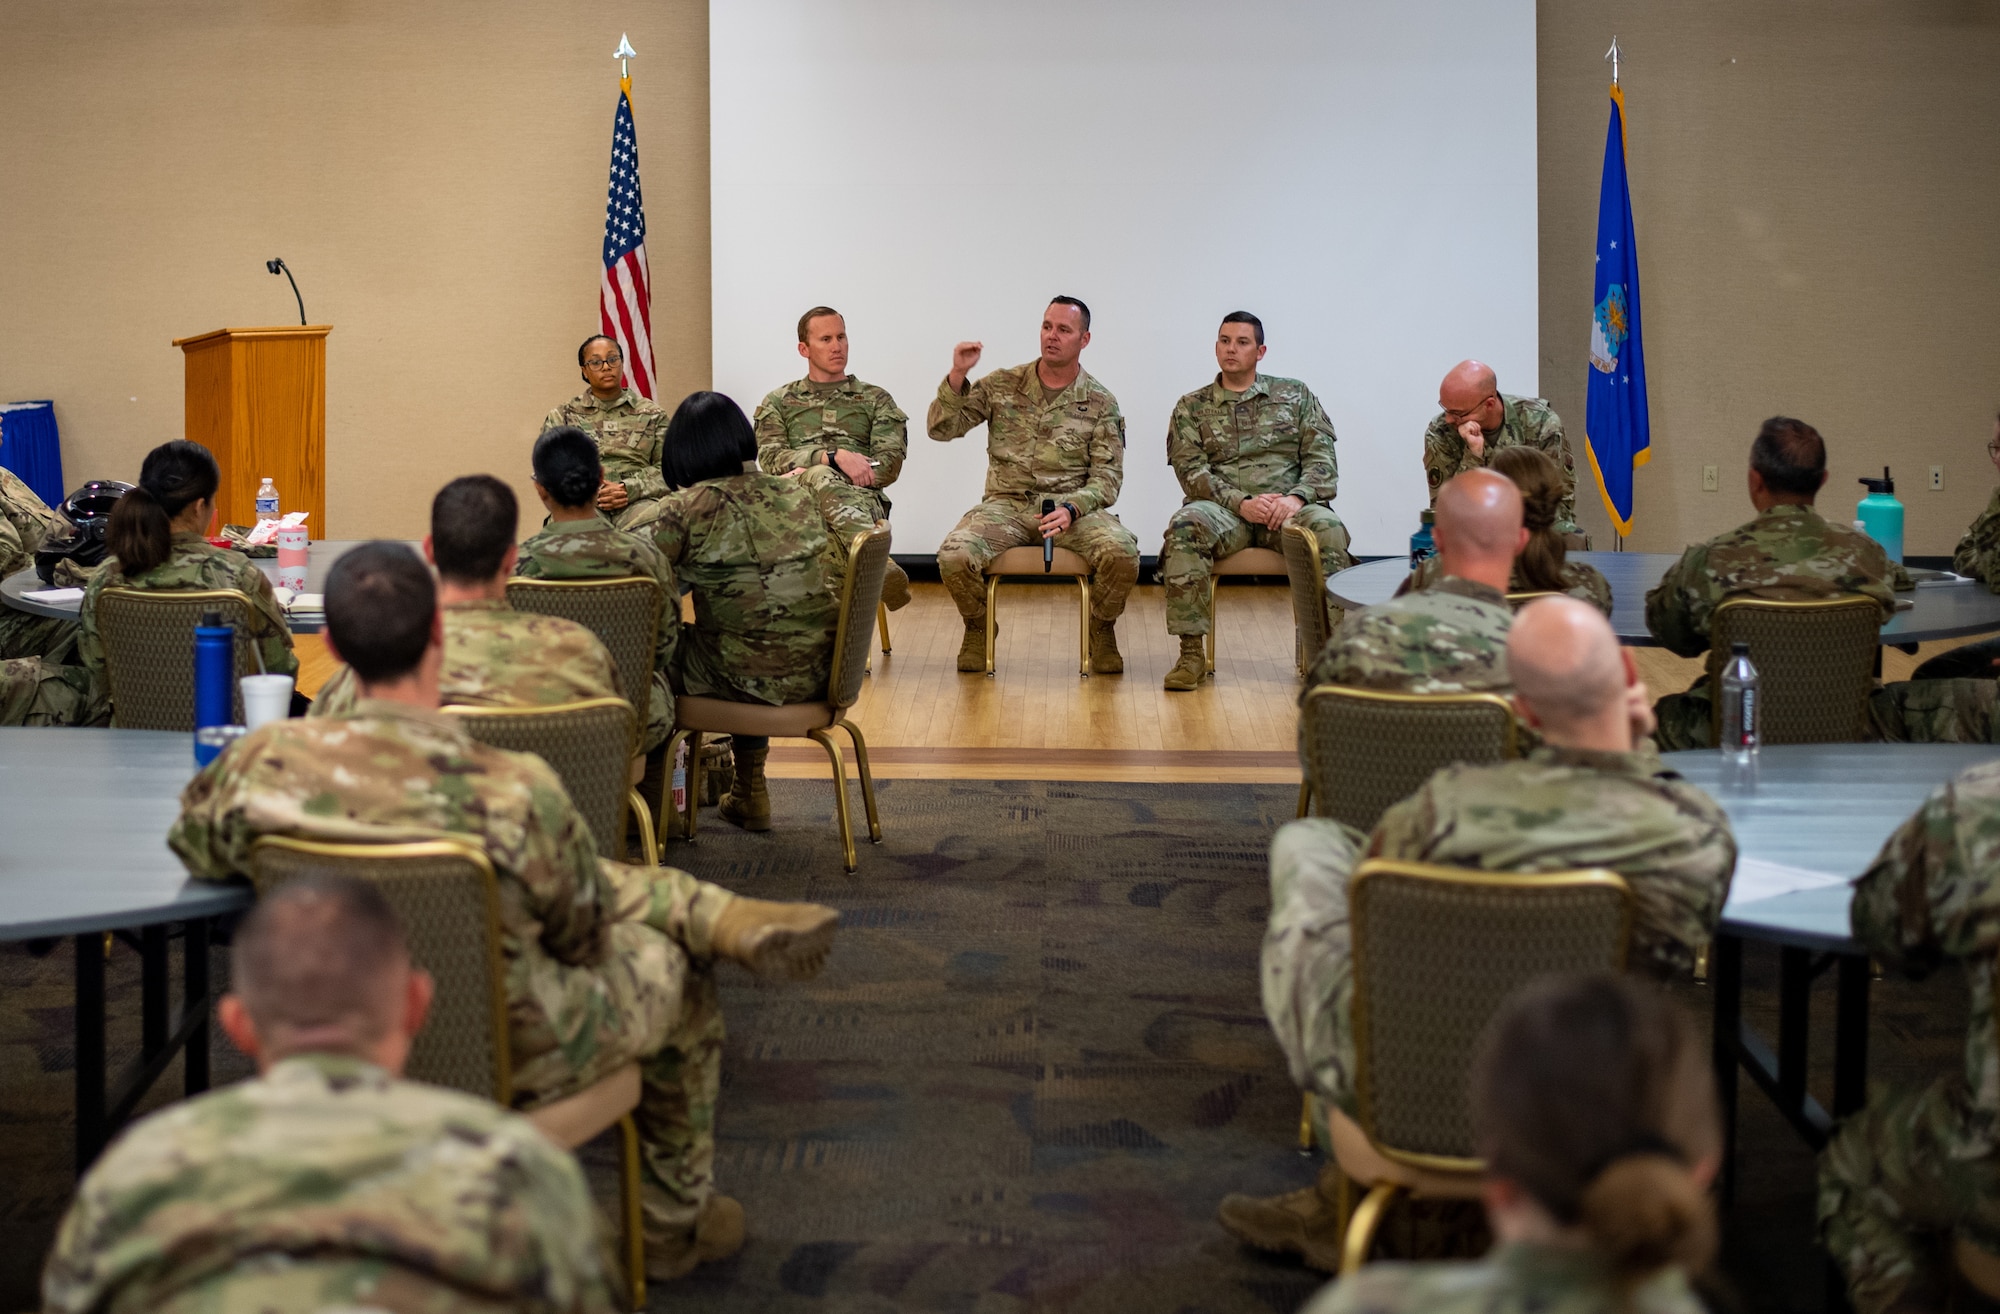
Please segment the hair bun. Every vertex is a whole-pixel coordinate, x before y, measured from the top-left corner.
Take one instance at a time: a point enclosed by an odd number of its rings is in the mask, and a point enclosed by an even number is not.
[[[1637,1279],[1673,1263],[1698,1272],[1708,1264],[1717,1243],[1713,1203],[1684,1166],[1664,1153],[1648,1151],[1615,1158],[1586,1188],[1580,1201],[1579,1220],[1595,1244],[1623,1277]]]

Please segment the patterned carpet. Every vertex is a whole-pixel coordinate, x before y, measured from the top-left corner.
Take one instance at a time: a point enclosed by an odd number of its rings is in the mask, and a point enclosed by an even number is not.
[[[845,926],[828,970],[808,986],[767,986],[725,967],[723,1001],[731,1032],[718,1130],[718,1183],[747,1206],[751,1239],[740,1257],[653,1292],[654,1310],[1293,1311],[1323,1280],[1302,1268],[1241,1250],[1214,1225],[1215,1202],[1231,1190],[1273,1193],[1310,1182],[1315,1166],[1292,1151],[1299,1103],[1257,1004],[1257,950],[1266,909],[1265,852],[1271,830],[1291,815],[1297,793],[1286,786],[907,781],[879,783],[887,842],[861,846],[859,874],[843,875],[826,782],[774,781],[778,828],[758,837],[705,821],[699,843],[669,848],[668,860],[747,894],[837,905]],[[70,948],[36,960],[18,946],[0,948],[0,1312],[34,1307],[34,1274],[68,1192],[71,1087]],[[1727,1270],[1745,1309],[1817,1309],[1821,1268],[1811,1242],[1811,1159],[1746,1082],[1741,1125],[1745,1178],[1728,1230]],[[1876,993],[1875,1076],[1950,1062],[1961,1034],[1962,989],[1949,973],[1922,986],[1886,982]],[[137,1045],[137,970],[122,947],[111,962],[112,1050]],[[1745,1011],[1769,1032],[1773,966],[1752,950]],[[612,1199],[609,1148],[586,1150],[602,1199]],[[217,1038],[216,1080],[241,1076],[244,1066]],[[1706,996],[1690,985],[1685,1001],[1705,1013]]]

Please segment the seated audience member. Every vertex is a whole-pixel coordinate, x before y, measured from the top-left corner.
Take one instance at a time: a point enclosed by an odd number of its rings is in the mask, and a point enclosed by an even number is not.
[[[1886,621],[1894,612],[1889,562],[1881,546],[1857,530],[1823,520],[1812,505],[1827,476],[1825,446],[1818,432],[1802,421],[1780,416],[1765,420],[1751,448],[1747,487],[1758,516],[1739,527],[1688,549],[1646,596],[1645,613],[1649,631],[1669,651],[1688,658],[1706,654],[1715,608],[1730,598],[1801,600],[1859,593],[1876,599]],[[1663,696],[1656,707],[1659,747],[1665,751],[1711,746],[1711,700],[1706,673],[1685,692]]]
[[[1726,898],[1737,850],[1724,812],[1713,800],[1666,767],[1644,739],[1653,726],[1647,689],[1601,613],[1577,599],[1558,597],[1532,601],[1517,615],[1505,645],[1518,714],[1542,739],[1526,758],[1487,766],[1453,766],[1437,772],[1414,795],[1390,808],[1367,838],[1328,818],[1303,818],[1280,827],[1271,850],[1272,906],[1262,957],[1263,1003],[1295,1082],[1353,1113],[1352,989],[1346,886],[1355,866],[1370,856],[1497,871],[1529,873],[1603,866],[1626,878],[1636,898],[1630,962],[1635,970],[1661,975],[1685,974],[1706,946]],[[1329,1165],[1316,1187],[1270,1199],[1230,1196],[1220,1208],[1224,1228],[1259,1249],[1302,1253],[1310,1264],[1332,1271],[1338,1260],[1337,1169]]]
[[[1480,361],[1468,359],[1457,364],[1439,384],[1439,411],[1424,432],[1424,466],[1433,507],[1444,484],[1468,470],[1486,467],[1498,452],[1514,446],[1530,446],[1545,453],[1562,473],[1566,491],[1558,502],[1555,527],[1560,534],[1577,532],[1574,510],[1574,462],[1560,419],[1544,399],[1519,397],[1499,392],[1495,370]]]
[[[275,722],[240,739],[187,787],[168,842],[197,880],[247,876],[255,839],[270,832],[342,842],[459,832],[482,842],[498,875],[516,1100],[525,1108],[570,1095],[636,1061],[645,1076],[638,1121],[648,1272],[670,1278],[738,1249],[744,1234],[741,1206],[713,1192],[713,1124],[723,1032],[714,979],[714,962],[729,959],[766,976],[802,979],[817,973],[831,944],[838,915],[829,907],[750,900],[671,868],[639,869],[603,859],[556,775],[540,758],[482,746],[437,710],[445,640],[436,584],[417,555],[398,543],[370,543],[352,549],[330,571],[326,590],[327,642],[349,664],[359,700],[348,715]]]
[[[673,726],[673,693],[667,676],[680,626],[679,596],[671,569],[648,537],[616,529],[595,506],[602,475],[596,444],[579,428],[564,426],[545,430],[534,444],[532,457],[536,492],[549,514],[549,523],[521,544],[513,574],[527,579],[567,580],[643,576],[657,581],[662,592],[649,705],[637,710],[645,720],[642,750],[650,752],[665,741]]]
[[[1308,1314],[1491,1314],[1550,1311],[1704,1314],[1708,1308],[1690,1281],[1705,1269],[1717,1247],[1717,1227],[1708,1187],[1721,1163],[1721,1129],[1705,1047],[1686,1014],[1653,988],[1606,974],[1539,981],[1509,1001],[1488,1026],[1470,1083],[1471,1113],[1480,1154],[1488,1165],[1482,1195],[1496,1246],[1478,1263],[1372,1264],[1330,1286],[1304,1310]]]
[[[1554,528],[1557,509],[1568,488],[1560,469],[1538,448],[1514,445],[1494,452],[1488,468],[1509,478],[1522,492],[1524,526],[1528,531],[1527,543],[1515,561],[1507,590],[1511,594],[1534,592],[1562,592],[1590,603],[1608,616],[1613,612],[1613,596],[1607,580],[1593,566],[1568,559],[1567,537]],[[1430,588],[1443,576],[1440,558],[1436,554],[1423,560],[1400,591]]]
[[[1311,665],[1305,683],[1307,689],[1323,684],[1414,693],[1504,691],[1509,687],[1505,654],[1506,636],[1514,617],[1504,598],[1516,558],[1528,540],[1521,496],[1513,482],[1490,470],[1473,470],[1456,477],[1438,493],[1435,532],[1438,565],[1437,583],[1347,615]]]
[[[491,475],[472,475],[453,480],[434,497],[425,552],[438,572],[438,595],[443,615],[444,657],[439,692],[444,704],[503,707],[544,706],[592,698],[620,696],[612,660],[596,634],[583,625],[558,617],[514,610],[506,601],[506,582],[516,569],[518,504],[512,489]],[[316,716],[347,716],[362,696],[354,671],[342,668],[323,686],[310,714]]]
[[[577,357],[585,392],[553,408],[543,420],[543,430],[567,426],[581,428],[597,446],[607,477],[595,499],[599,509],[624,527],[664,491],[659,464],[667,417],[663,407],[625,384],[624,354],[610,337],[592,335],[578,347]]]
[[[34,564],[35,554],[49,536],[68,534],[73,528],[64,516],[50,507],[12,471],[0,466],[0,579]],[[76,620],[42,616],[0,605],[0,661],[41,657],[58,664],[71,663],[74,657],[78,628]]]
[[[105,532],[109,557],[85,589],[80,611],[79,660],[89,673],[93,698],[101,703],[109,698],[103,641],[97,627],[97,604],[105,587],[167,591],[237,590],[251,600],[249,633],[238,638],[257,644],[265,672],[295,675],[298,668],[288,622],[263,571],[242,553],[214,547],[203,538],[215,517],[219,470],[209,450],[196,442],[173,441],[154,448],[145,458],[137,486],[116,501]]]
[[[696,392],[680,403],[667,432],[663,467],[669,491],[628,528],[651,536],[677,577],[693,589],[695,621],[684,626],[676,645],[672,675],[676,694],[771,705],[806,702],[826,697],[838,611],[839,572],[845,569],[844,545],[831,544],[811,490],[794,479],[744,469],[757,455],[752,425],[733,400],[717,392]],[[718,815],[748,831],[769,830],[772,822],[765,775],[768,738],[733,735],[734,779]]]
[[[308,878],[289,883],[263,900],[238,929],[232,947],[232,987],[217,1009],[223,1029],[258,1068],[257,1078],[163,1109],[124,1133],[81,1181],[44,1273],[44,1309],[54,1314],[128,1310],[484,1310],[609,1311],[618,1307],[608,1286],[595,1213],[579,1165],[521,1117],[473,1096],[399,1079],[432,997],[432,980],[412,965],[396,916],[373,886],[348,878]]]
[[[1954,550],[1952,570],[1980,581],[1990,590],[2000,594],[2000,488],[1996,488],[1986,507],[1973,522]],[[1919,680],[1971,677],[1991,680],[2000,674],[2000,638],[1989,638],[1946,651],[1922,663],[1913,674]],[[2000,469],[2000,417],[1996,417],[1993,434],[1985,449],[1990,460]]]
[[[1923,1085],[1874,1089],[1864,1110],[1846,1120],[1820,1158],[1819,1218],[1826,1248],[1845,1274],[1853,1308],[1863,1314],[1955,1308],[1949,1304],[1953,1237],[1993,1256],[2000,1255],[2000,1150],[1995,1141],[1996,1116],[2000,1116],[1994,1012],[1995,879],[2000,870],[2000,763],[1983,763],[1937,789],[1889,839],[1856,884],[1850,912],[1853,934],[1883,968],[1920,979],[1948,961],[1962,968],[1970,996],[1963,1061]]]

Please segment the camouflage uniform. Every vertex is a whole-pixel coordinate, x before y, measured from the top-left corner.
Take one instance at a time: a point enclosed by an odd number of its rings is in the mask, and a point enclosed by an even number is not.
[[[1960,963],[1968,986],[1969,1004],[1963,1065],[1921,1087],[1873,1090],[1867,1107],[1847,1120],[1824,1151],[1820,1165],[1819,1218],[1826,1247],[1846,1274],[1854,1307],[1863,1314],[1886,1310],[1903,1298],[1908,1308],[1941,1307],[1950,1283],[1947,1253],[1953,1232],[1990,1252],[2000,1252],[2000,1144],[1996,1144],[1996,1115],[2000,1115],[2000,1046],[1995,1046],[1994,961],[2000,926],[2000,762],[1974,766],[1938,790],[1892,835],[1857,884],[1850,913],[1854,935],[1883,967],[1920,978],[1948,960]]]
[[[887,391],[849,375],[839,382],[822,384],[803,378],[767,394],[752,417],[758,443],[760,469],[773,476],[801,469],[796,479],[811,492],[829,536],[840,546],[849,542],[854,534],[868,532],[877,520],[888,518],[892,505],[882,491],[897,479],[907,454],[906,416]],[[833,450],[847,450],[878,461],[872,488],[857,487],[832,461]],[[890,562],[889,573],[901,576],[901,568]],[[820,463],[822,453],[827,454],[827,464]]]
[[[543,431],[566,425],[583,429],[597,443],[605,480],[624,485],[628,498],[627,506],[617,514],[616,523],[623,529],[652,501],[666,493],[666,483],[661,468],[663,442],[671,417],[663,407],[628,387],[608,403],[589,390],[551,410],[543,421]]]
[[[80,665],[59,663],[33,656],[0,661],[0,726],[64,726],[101,724],[108,719],[108,710],[96,694],[88,670]]]
[[[237,590],[248,597],[251,605],[248,635],[238,635],[238,641],[256,643],[264,672],[296,675],[298,667],[287,618],[277,602],[269,578],[251,561],[238,552],[212,547],[199,533],[174,533],[168,558],[151,570],[128,578],[115,557],[109,558],[85,588],[79,617],[78,658],[90,677],[93,707],[86,719],[94,721],[109,697],[103,643],[96,627],[96,605],[103,589],[110,587],[165,591]]]
[[[1092,615],[1101,622],[1116,621],[1137,578],[1140,557],[1135,537],[1109,512],[1122,486],[1125,422],[1113,395],[1085,370],[1061,391],[1050,393],[1039,381],[1038,362],[996,370],[957,393],[943,380],[927,414],[927,430],[933,441],[951,441],[987,423],[989,465],[982,502],[966,513],[938,547],[940,574],[962,617],[970,621],[985,615],[985,567],[1008,548],[1041,545],[1038,523],[1044,499],[1073,505],[1077,520],[1054,541],[1084,558],[1091,566]]]
[[[1859,592],[1879,601],[1885,621],[1895,609],[1887,557],[1878,543],[1855,530],[1826,522],[1810,505],[1774,504],[1740,527],[1689,548],[1646,596],[1645,613],[1649,632],[1669,651],[1689,658],[1707,653],[1713,612],[1724,600],[1739,597],[1797,601]],[[1654,709],[1659,722],[1657,741],[1663,751],[1710,746],[1711,702],[1706,674],[1684,693],[1661,696]]]
[[[1306,689],[1324,684],[1411,693],[1506,692],[1512,688],[1506,669],[1506,641],[1513,615],[1502,594],[1488,585],[1448,575],[1429,588],[1401,595],[1346,616],[1307,671]]]
[[[1352,564],[1347,530],[1329,505],[1337,493],[1336,435],[1317,398],[1299,381],[1258,374],[1248,390],[1232,394],[1219,379],[1180,398],[1172,414],[1167,438],[1168,458],[1185,493],[1184,504],[1169,521],[1160,557],[1160,576],[1164,585],[1168,633],[1176,636],[1205,635],[1210,631],[1209,586],[1214,562],[1252,546],[1283,552],[1281,531],[1250,523],[1238,513],[1242,501],[1271,492],[1299,498],[1306,505],[1289,520],[1310,531],[1318,541],[1323,574],[1329,575]]]
[[[1611,753],[1542,746],[1523,759],[1492,765],[1447,767],[1385,813],[1369,838],[1328,818],[1306,818],[1280,827],[1271,849],[1272,908],[1261,958],[1265,1011],[1298,1084],[1353,1112],[1352,987],[1347,884],[1362,857],[1383,857],[1498,872],[1539,872],[1599,866],[1619,872],[1630,883],[1636,903],[1629,963],[1660,974],[1686,972],[1707,943],[1725,902],[1737,851],[1726,817],[1715,801],[1668,769],[1651,750]]]
[[[1560,419],[1545,400],[1500,394],[1504,415],[1501,428],[1484,435],[1483,454],[1474,456],[1455,426],[1442,412],[1431,421],[1424,434],[1424,462],[1432,506],[1443,484],[1466,470],[1484,468],[1495,451],[1511,446],[1526,445],[1541,449],[1562,471],[1570,492],[1559,503],[1553,528],[1560,533],[1576,533],[1574,490],[1576,481],[1573,458]]]
[[[1514,1243],[1500,1246],[1477,1263],[1373,1264],[1323,1289],[1301,1314],[1600,1314],[1625,1309],[1635,1314],[1705,1314],[1708,1308],[1680,1268],[1666,1268],[1630,1289],[1620,1286],[1601,1259],[1590,1252]]]
[[[386,841],[465,833],[481,841],[500,881],[501,926],[516,1104],[530,1108],[574,1093],[637,1060],[642,1067],[643,1091],[638,1112],[649,1241],[688,1236],[712,1188],[713,1124],[723,1031],[711,970],[712,930],[734,894],[671,868],[638,869],[598,857],[589,829],[541,758],[480,745],[443,714],[367,699],[345,717],[281,720],[240,739],[188,785],[168,842],[197,880],[248,876],[253,841],[272,832],[329,841]]]
[[[535,707],[602,697],[621,697],[611,656],[593,631],[578,623],[550,615],[516,611],[501,600],[453,602],[444,606],[444,652],[439,691],[444,704],[489,707]],[[362,696],[350,668],[343,666],[324,684],[307,715],[341,717],[351,715]]]
[[[598,1221],[577,1161],[552,1145],[525,1119],[469,1095],[393,1078],[359,1058],[304,1054],[279,1061],[263,1076],[166,1108],[127,1131],[82,1180],[45,1269],[43,1309],[51,1314],[180,1309],[514,1309],[581,1314],[618,1308],[607,1280]]]
[[[1952,568],[1955,572],[1980,580],[1993,592],[2000,592],[2000,489],[1996,489],[1983,512],[1975,520],[1957,545],[1953,557]],[[1989,638],[1946,651],[1922,663],[1913,674],[1916,680],[1939,680],[1967,677],[1980,679],[1990,684],[2000,672],[1993,663],[2000,658],[2000,639]]]
[[[35,553],[50,534],[66,534],[73,528],[65,517],[42,502],[38,495],[11,471],[0,466],[0,579],[32,565]],[[0,604],[0,660],[41,657],[60,663],[73,662],[78,625],[74,620],[39,616]]]
[[[662,597],[655,644],[654,670],[645,717],[642,750],[649,752],[667,739],[674,722],[673,694],[668,676],[680,627],[679,592],[671,569],[647,536],[621,531],[601,516],[593,520],[550,523],[521,544],[515,574],[523,578],[557,580],[643,576],[660,583]]]
[[[1564,585],[1562,591],[1597,608],[1608,617],[1612,614],[1614,605],[1612,592],[1607,580],[1595,567],[1583,562],[1565,559],[1562,575]],[[1441,560],[1433,554],[1423,559],[1399,591],[1418,591],[1432,588],[1442,576]],[[1519,576],[1518,564],[1510,580],[1509,593],[1520,593],[1534,591]]]
[[[692,587],[695,620],[680,631],[672,674],[676,693],[774,705],[812,701],[826,695],[838,618],[838,585],[846,558],[828,538],[808,491],[792,480],[755,472],[709,480],[666,494],[632,530],[649,535],[679,579]]]

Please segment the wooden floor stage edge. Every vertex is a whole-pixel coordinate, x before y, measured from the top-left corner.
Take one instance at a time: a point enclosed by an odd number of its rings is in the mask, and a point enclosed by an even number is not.
[[[1158,750],[960,747],[885,747],[870,749],[871,772],[878,779],[1067,780],[1153,782],[1297,783],[1301,775],[1295,752],[1244,750]],[[818,746],[773,744],[766,772],[777,778],[826,778],[830,773],[827,757]],[[850,779],[856,774],[852,754],[843,743],[843,756]]]

